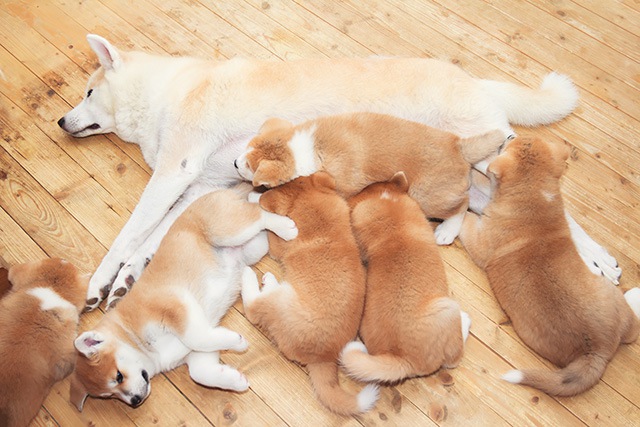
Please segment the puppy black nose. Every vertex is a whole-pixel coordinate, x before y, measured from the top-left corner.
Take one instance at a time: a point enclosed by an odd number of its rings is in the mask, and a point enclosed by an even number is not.
[[[148,383],[149,383],[149,379],[148,374],[146,370],[142,370],[142,373],[141,373],[144,380]]]
[[[58,120],[57,124],[62,128],[63,128],[65,123],[65,119],[63,116],[62,118]]]
[[[236,158],[234,161],[234,166],[237,170],[238,169],[237,160]]]
[[[135,395],[135,396],[131,398],[131,405],[135,407],[136,406],[137,406],[141,403],[142,399],[139,395]]]

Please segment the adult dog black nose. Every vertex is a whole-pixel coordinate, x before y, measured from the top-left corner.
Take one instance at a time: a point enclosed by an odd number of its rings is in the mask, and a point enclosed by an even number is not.
[[[64,128],[65,120],[65,119],[63,116],[62,118],[58,120],[57,124],[62,128]]]
[[[236,158],[234,161],[234,166],[237,170],[238,169],[237,160]]]
[[[131,405],[135,407],[136,406],[138,406],[141,402],[142,400],[141,396],[137,395],[135,395],[135,396],[131,398]]]

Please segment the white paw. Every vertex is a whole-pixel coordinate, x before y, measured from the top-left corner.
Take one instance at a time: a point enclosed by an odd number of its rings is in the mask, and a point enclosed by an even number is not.
[[[220,388],[241,392],[246,391],[250,385],[248,379],[241,373],[237,370],[229,366],[221,365],[220,374],[219,378]]]
[[[631,289],[624,294],[624,297],[627,303],[638,318],[640,318],[640,288],[636,287]]]
[[[272,229],[272,231],[285,241],[289,241],[297,237],[299,232],[297,227],[294,221],[287,217],[280,217],[282,218],[277,226]]]
[[[280,284],[275,276],[270,272],[267,272],[263,274],[262,279],[262,291],[263,293],[272,291],[279,287],[281,285]]]
[[[460,312],[461,316],[461,322],[462,330],[463,342],[466,342],[467,339],[469,334],[471,324],[471,320],[469,314],[463,311]]]
[[[453,222],[445,221],[436,227],[435,234],[435,240],[438,245],[450,245],[455,239],[458,235],[460,231],[460,226]]]
[[[86,299],[86,310],[90,311],[98,307],[102,301],[106,298],[109,293],[115,274],[111,276],[104,274],[99,269],[91,278],[89,282]]]
[[[248,342],[242,335],[238,334],[238,342],[230,346],[229,349],[238,352],[243,352],[247,350],[249,346]]]

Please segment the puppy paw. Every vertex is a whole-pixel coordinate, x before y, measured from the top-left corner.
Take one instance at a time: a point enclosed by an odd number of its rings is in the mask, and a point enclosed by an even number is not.
[[[220,388],[239,392],[243,392],[247,390],[250,386],[248,379],[241,373],[237,370],[229,366],[221,365],[220,372],[219,376]]]
[[[624,297],[628,305],[630,306],[636,317],[640,318],[640,288],[636,287],[631,289],[624,294]]]
[[[252,191],[248,193],[247,197],[247,201],[251,203],[259,203],[260,198],[262,195],[262,193],[256,191]]]
[[[436,227],[435,234],[435,240],[438,245],[448,245],[452,244],[455,239],[458,235],[460,231],[460,227],[456,228],[452,227],[449,223],[445,221]]]
[[[113,277],[106,280],[97,273],[94,274],[90,280],[87,292],[85,311],[91,311],[98,307],[103,300],[107,297],[112,287]]]
[[[243,352],[247,350],[249,346],[248,342],[242,335],[238,334],[238,338],[237,343],[233,344],[229,347],[229,350],[232,350],[238,352]]]
[[[273,232],[281,238],[286,241],[292,240],[297,237],[298,233],[298,229],[294,221],[288,217],[276,214],[269,212],[265,212],[266,219],[266,223],[265,228]]]
[[[267,272],[263,274],[261,282],[262,284],[262,291],[263,293],[272,291],[279,287],[280,284],[275,276],[270,272]]]

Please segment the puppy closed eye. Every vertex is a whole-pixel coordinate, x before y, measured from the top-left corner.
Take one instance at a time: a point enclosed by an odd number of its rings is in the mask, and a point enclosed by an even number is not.
[[[87,92],[87,96],[85,97],[89,98],[93,92],[93,89],[91,89]]]

